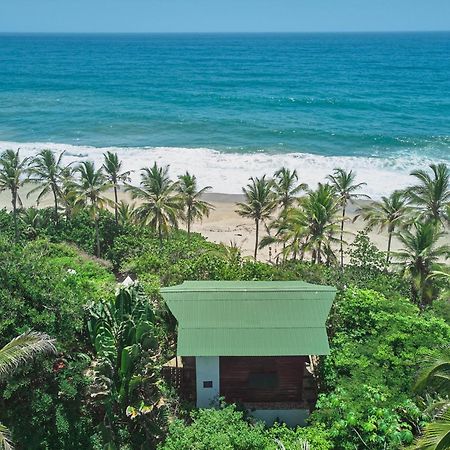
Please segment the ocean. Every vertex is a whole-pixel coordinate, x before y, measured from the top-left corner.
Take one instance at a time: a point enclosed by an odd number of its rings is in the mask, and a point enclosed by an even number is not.
[[[90,159],[100,162],[105,149],[117,151],[138,182],[140,168],[157,162],[170,165],[173,177],[187,170],[196,174],[201,184],[212,185],[215,192],[238,193],[249,177],[270,174],[283,165],[298,169],[301,180],[313,186],[336,167],[356,170],[359,180],[368,182],[367,192],[376,197],[408,185],[410,170],[436,162],[450,163],[450,33],[406,33],[386,34],[367,33],[363,34],[120,34],[75,35],[67,34],[0,34],[0,150],[19,147],[25,157],[42,148],[66,150],[66,161]]]

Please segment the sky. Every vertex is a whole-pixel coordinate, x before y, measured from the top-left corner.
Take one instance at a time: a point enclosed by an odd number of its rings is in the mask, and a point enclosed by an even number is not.
[[[450,31],[450,0],[0,0],[0,32],[341,32],[364,31]]]

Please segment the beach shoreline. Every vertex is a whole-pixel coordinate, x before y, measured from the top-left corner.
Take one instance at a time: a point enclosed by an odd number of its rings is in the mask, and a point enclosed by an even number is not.
[[[204,194],[203,198],[214,206],[209,216],[200,221],[196,222],[192,225],[192,231],[201,234],[210,241],[227,245],[235,245],[240,248],[243,256],[253,256],[255,233],[255,227],[252,220],[241,217],[236,211],[237,207],[236,203],[244,200],[243,194],[233,194],[210,192]],[[350,244],[358,232],[366,228],[366,223],[360,218],[356,220],[357,208],[373,200],[360,200],[348,205],[347,214],[348,219],[345,224],[345,239]],[[381,232],[376,228],[368,232],[370,239],[380,250],[385,251],[387,244],[387,231]],[[25,185],[20,192],[24,207],[36,206],[36,194],[26,197],[31,185]],[[4,208],[11,210],[10,195],[9,191],[2,191],[0,195],[0,209]],[[129,203],[137,205],[138,201],[132,200],[130,195],[121,187],[119,191],[119,199]],[[262,261],[269,261],[269,246],[258,251],[258,259]],[[52,206],[52,196],[45,196],[38,207],[44,208]],[[282,250],[275,245],[271,247],[272,260]],[[391,250],[395,251],[400,248],[398,240],[394,237]],[[264,227],[261,227],[260,239],[265,235]],[[448,232],[444,240],[450,244],[450,236]],[[109,198],[113,199],[113,193],[111,189],[107,194]],[[180,228],[185,230],[185,223],[179,223]]]
[[[134,147],[108,146],[102,147],[40,142],[17,142],[0,140],[0,153],[6,149],[19,150],[21,157],[33,157],[42,149],[50,149],[58,155],[64,151],[63,164],[78,164],[85,160],[90,160],[98,167],[103,164],[105,152],[117,153],[123,165],[123,170],[130,171],[132,184],[139,184],[141,168],[150,167],[155,163],[159,166],[169,166],[169,174],[172,179],[187,171],[196,175],[199,185],[212,187],[213,192],[233,195],[241,193],[241,187],[246,185],[251,177],[272,176],[274,172],[282,167],[297,171],[300,183],[306,183],[312,188],[319,182],[325,182],[327,176],[337,167],[357,173],[357,182],[366,182],[365,193],[375,200],[384,195],[389,195],[393,190],[405,188],[413,182],[409,174],[414,170],[425,167],[433,163],[450,164],[448,160],[429,157],[426,153],[413,151],[409,155],[393,153],[389,155],[379,155],[367,154],[358,156],[349,154],[335,155],[315,154],[300,149],[294,152],[265,150],[240,152],[235,149],[220,150],[213,148],[163,147]]]

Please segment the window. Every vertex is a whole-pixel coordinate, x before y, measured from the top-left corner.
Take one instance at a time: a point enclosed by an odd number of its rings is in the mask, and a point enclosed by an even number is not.
[[[203,388],[212,388],[213,386],[213,382],[211,381],[203,381]]]
[[[247,383],[248,388],[253,389],[274,389],[278,387],[278,376],[276,372],[266,372],[262,373],[250,373],[248,378]]]

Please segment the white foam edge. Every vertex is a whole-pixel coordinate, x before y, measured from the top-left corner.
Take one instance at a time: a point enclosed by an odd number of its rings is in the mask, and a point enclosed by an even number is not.
[[[272,175],[274,171],[284,166],[298,171],[301,182],[305,182],[311,187],[326,180],[326,176],[338,167],[348,170],[354,170],[357,174],[357,181],[367,183],[363,191],[374,199],[398,189],[402,189],[412,184],[414,180],[409,174],[413,169],[426,168],[429,164],[441,162],[420,155],[415,151],[413,155],[393,156],[388,158],[348,156],[324,156],[304,152],[288,153],[256,152],[240,153],[227,151],[225,152],[207,148],[149,147],[99,147],[52,143],[23,143],[7,141],[0,141],[0,152],[6,149],[20,150],[22,157],[31,157],[41,150],[47,148],[57,152],[65,151],[64,163],[92,160],[99,167],[103,162],[103,154],[107,151],[117,152],[123,162],[124,170],[132,170],[132,183],[139,184],[140,170],[155,163],[170,166],[170,174],[173,178],[187,171],[196,175],[200,186],[212,186],[212,192],[230,194],[240,193],[242,187],[246,185],[250,176]]]

